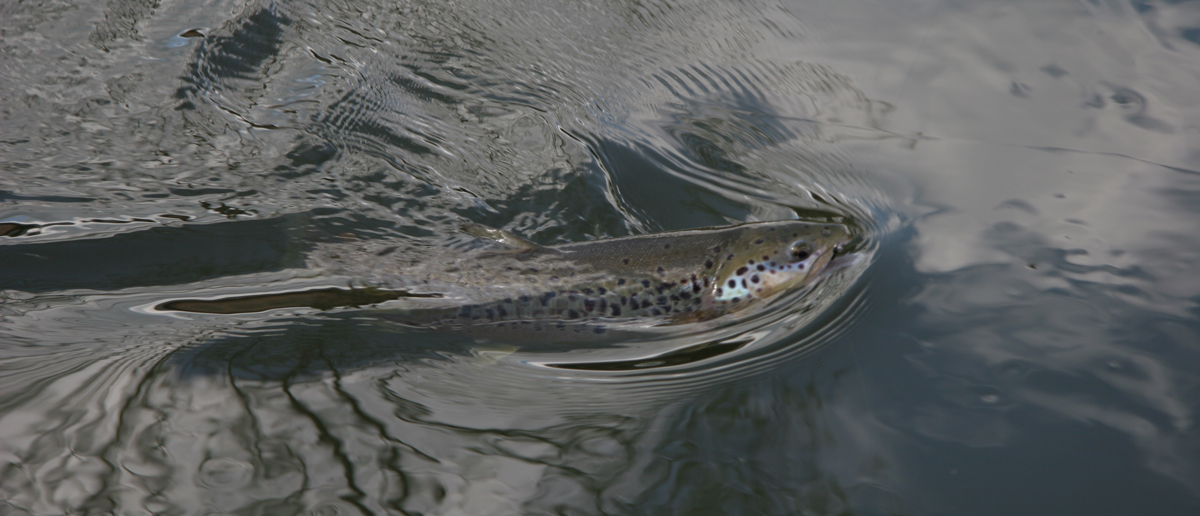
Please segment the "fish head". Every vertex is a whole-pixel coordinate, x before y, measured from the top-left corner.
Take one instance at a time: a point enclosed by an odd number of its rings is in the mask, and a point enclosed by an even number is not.
[[[808,284],[821,275],[833,258],[854,236],[845,225],[790,221],[781,223],[747,225],[730,248],[729,256],[719,266],[711,293],[714,304],[727,306],[768,299]]]

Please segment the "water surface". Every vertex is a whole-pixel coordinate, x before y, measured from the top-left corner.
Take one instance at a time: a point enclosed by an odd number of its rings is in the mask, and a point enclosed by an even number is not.
[[[11,513],[328,514],[1193,514],[1200,509],[1200,273],[1200,92],[1200,10],[1195,2],[948,1],[620,2],[269,2],[112,0],[106,3],[24,1],[0,6],[0,411],[0,503]],[[707,332],[608,345],[521,345],[402,327],[366,307],[284,308],[228,315],[162,311],[162,302],[343,287],[309,265],[312,246],[335,239],[402,247],[412,256],[440,256],[472,245],[459,229],[467,221],[503,228],[544,245],[743,222],[797,218],[846,221],[861,231],[864,262],[756,319]]]

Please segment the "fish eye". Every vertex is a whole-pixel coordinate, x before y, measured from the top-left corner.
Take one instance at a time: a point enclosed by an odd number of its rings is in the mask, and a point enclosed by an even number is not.
[[[792,244],[789,252],[793,260],[797,262],[805,260],[811,255],[811,247],[806,242],[800,241]]]

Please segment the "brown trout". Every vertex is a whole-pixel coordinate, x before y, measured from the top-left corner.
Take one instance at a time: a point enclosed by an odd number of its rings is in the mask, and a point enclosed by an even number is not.
[[[689,230],[542,247],[507,232],[473,225],[467,231],[496,243],[493,248],[474,251],[439,263],[414,263],[393,270],[396,279],[379,286],[419,296],[394,312],[392,319],[416,326],[434,328],[490,327],[499,328],[530,324],[535,331],[544,323],[656,320],[659,325],[707,321],[748,308],[810,284],[823,273],[853,235],[841,224],[783,221],[745,224],[721,228]],[[596,333],[604,333],[604,326],[591,326]],[[386,261],[386,254],[370,253]]]
[[[745,310],[813,283],[818,277],[855,259],[854,254],[837,257],[853,236],[844,224],[780,221],[662,233],[543,247],[503,231],[470,224],[465,230],[491,245],[442,259],[405,260],[402,245],[379,248],[376,242],[320,244],[309,257],[314,267],[336,276],[353,279],[357,287],[349,290],[332,288],[207,300],[176,300],[161,304],[160,309],[212,313],[240,313],[298,306],[322,307],[376,305],[375,316],[418,328],[457,330],[531,340],[542,334],[557,340],[564,331],[601,335],[631,325],[642,328],[709,321]]]

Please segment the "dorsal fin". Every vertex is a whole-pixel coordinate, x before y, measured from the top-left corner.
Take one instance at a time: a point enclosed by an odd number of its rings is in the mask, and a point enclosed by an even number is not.
[[[502,251],[517,252],[529,251],[541,248],[539,245],[528,240],[503,230],[493,228],[472,222],[464,225],[463,231],[474,236],[491,241],[503,247]]]

